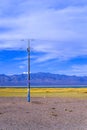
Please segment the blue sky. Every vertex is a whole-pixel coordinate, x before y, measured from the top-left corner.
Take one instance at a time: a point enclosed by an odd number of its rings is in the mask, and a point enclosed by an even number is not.
[[[78,75],[80,76],[87,75],[87,1],[85,0],[78,0],[80,1],[72,0],[20,0],[14,1],[16,0],[0,0],[0,73],[7,74],[13,74],[26,73],[27,71],[27,50],[26,52],[27,44],[27,39],[31,39],[31,72],[48,72],[61,74],[74,75]]]

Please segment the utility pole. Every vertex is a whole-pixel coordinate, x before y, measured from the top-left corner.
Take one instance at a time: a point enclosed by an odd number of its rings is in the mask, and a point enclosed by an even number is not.
[[[30,102],[30,40],[28,38],[28,46],[27,50],[28,54],[28,88],[27,101]]]

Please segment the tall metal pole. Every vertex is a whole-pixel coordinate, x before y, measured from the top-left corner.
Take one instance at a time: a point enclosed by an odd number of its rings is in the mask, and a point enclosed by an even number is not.
[[[28,54],[28,88],[27,101],[30,102],[30,40],[28,38],[28,46],[27,50]]]

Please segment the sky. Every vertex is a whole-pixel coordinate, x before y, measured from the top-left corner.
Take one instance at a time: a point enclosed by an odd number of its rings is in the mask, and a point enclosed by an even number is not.
[[[87,76],[87,0],[77,0],[79,1],[73,0],[16,0],[0,0],[0,74],[18,74],[22,73],[26,74],[27,72],[27,45],[30,40],[31,51],[30,54],[30,63],[31,73],[42,72],[47,72],[61,74],[72,75],[83,76]]]

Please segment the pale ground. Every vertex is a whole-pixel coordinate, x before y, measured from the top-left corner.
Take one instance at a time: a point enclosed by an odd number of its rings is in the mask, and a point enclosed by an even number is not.
[[[69,98],[31,98],[31,103],[26,102],[26,98],[10,98],[0,97],[0,130],[87,130],[87,99]]]

